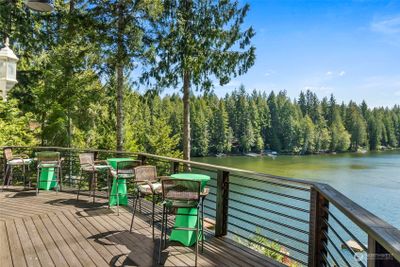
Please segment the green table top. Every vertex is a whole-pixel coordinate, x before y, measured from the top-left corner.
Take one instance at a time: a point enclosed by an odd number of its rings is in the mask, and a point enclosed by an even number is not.
[[[205,181],[209,181],[210,179],[210,177],[206,175],[202,174],[190,173],[178,173],[176,174],[172,174],[171,177],[173,178],[182,179],[195,180],[199,180],[204,182]]]
[[[134,160],[133,158],[108,158],[107,161],[112,162],[117,162],[121,161]]]
[[[116,169],[117,167],[117,162],[125,161],[134,160],[133,158],[108,158],[107,161],[111,166],[112,168]]]

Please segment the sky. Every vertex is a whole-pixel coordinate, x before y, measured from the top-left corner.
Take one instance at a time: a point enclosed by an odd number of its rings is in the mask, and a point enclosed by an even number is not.
[[[381,0],[370,1],[366,0],[343,1],[339,0],[323,0],[317,1],[307,0],[249,0],[250,10],[245,22],[245,27],[253,26],[256,34],[252,41],[256,49],[256,61],[254,66],[244,75],[232,80],[229,84],[222,87],[218,86],[214,88],[216,95],[223,96],[243,84],[248,92],[254,89],[268,93],[272,90],[286,90],[289,97],[293,98],[298,97],[300,91],[309,89],[313,91],[320,97],[329,96],[332,92],[339,102],[353,100],[359,103],[364,99],[371,107],[400,105],[400,0],[389,1]]]

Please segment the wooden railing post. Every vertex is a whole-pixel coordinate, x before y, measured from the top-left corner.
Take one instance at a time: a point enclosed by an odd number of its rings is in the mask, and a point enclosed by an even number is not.
[[[400,266],[400,262],[399,262],[381,245],[372,237],[369,234],[368,239],[368,243],[367,266],[370,267],[398,267]]]
[[[219,170],[217,174],[217,180],[216,203],[216,213],[215,232],[215,236],[218,237],[222,236],[227,235],[228,221],[228,210],[229,188],[229,172],[225,171]]]
[[[328,217],[328,213],[329,203],[327,199],[313,187],[311,187],[310,194],[310,221],[309,228],[309,247],[308,266],[311,267],[325,266],[326,265],[325,261],[327,254],[326,248],[327,244],[328,224],[327,226]]]
[[[141,162],[141,165],[145,165],[146,163],[147,157],[143,155],[139,154],[138,157],[138,158]]]
[[[179,164],[180,166],[179,162],[171,161],[171,171],[170,169],[171,174],[178,173],[179,171]]]

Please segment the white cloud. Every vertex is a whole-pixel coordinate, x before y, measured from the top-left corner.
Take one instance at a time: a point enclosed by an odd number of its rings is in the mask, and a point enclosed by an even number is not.
[[[400,34],[400,15],[399,15],[392,17],[379,20],[375,20],[375,21],[371,23],[371,30],[379,33],[388,34]]]
[[[269,70],[263,75],[267,77],[273,75],[277,73],[273,70]]]
[[[399,15],[379,19],[375,19],[370,25],[371,32],[372,31],[381,34],[386,42],[393,45],[399,45],[400,43],[400,14],[397,14]]]
[[[341,71],[337,71],[339,72],[333,71],[328,71],[324,74],[330,78],[332,78],[338,76],[343,76],[347,73],[343,70]]]

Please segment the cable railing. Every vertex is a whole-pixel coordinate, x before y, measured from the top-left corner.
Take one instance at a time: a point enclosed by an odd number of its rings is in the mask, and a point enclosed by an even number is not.
[[[221,238],[226,237],[289,266],[400,266],[400,231],[377,217],[352,201],[329,185],[302,180],[276,176],[244,170],[142,153],[103,150],[48,147],[13,147],[16,153],[25,152],[32,156],[38,151],[49,150],[59,151],[64,159],[63,166],[63,183],[74,188],[79,172],[79,152],[94,152],[98,160],[113,157],[133,157],[141,160],[143,164],[156,165],[160,176],[180,172],[189,172],[205,174],[211,178],[207,185],[210,190],[204,204],[206,217],[214,226],[214,235]]]

